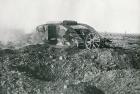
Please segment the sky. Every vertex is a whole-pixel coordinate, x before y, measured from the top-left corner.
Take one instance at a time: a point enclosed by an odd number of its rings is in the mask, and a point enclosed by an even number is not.
[[[71,20],[75,20],[79,22],[88,24],[96,29],[97,31],[102,32],[123,33],[129,33],[140,34],[140,0],[0,0],[0,34],[4,34],[6,32],[4,31],[9,31],[18,30],[18,32],[23,32],[23,31],[27,33],[33,32],[36,26],[42,24],[46,23],[49,21],[54,21]]]

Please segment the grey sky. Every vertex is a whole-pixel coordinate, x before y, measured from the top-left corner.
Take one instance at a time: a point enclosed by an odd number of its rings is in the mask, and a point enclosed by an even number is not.
[[[102,32],[107,31],[105,32],[124,33],[125,31],[128,33],[139,33],[140,35],[140,0],[0,0],[0,32],[4,32],[5,28],[12,29],[21,29],[25,31],[26,32],[32,32],[32,31],[37,25],[45,23],[48,21],[60,21],[65,19],[69,19],[76,20],[81,22],[86,23],[92,26],[97,30]]]

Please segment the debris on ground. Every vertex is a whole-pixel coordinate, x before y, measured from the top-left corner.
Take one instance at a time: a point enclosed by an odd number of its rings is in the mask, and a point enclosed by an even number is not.
[[[128,49],[118,47],[114,48],[115,47],[105,48],[99,48],[91,50],[85,49],[79,49],[76,47],[68,48],[64,49],[51,47],[46,44],[38,44],[36,45],[31,45],[15,50],[6,49],[4,50],[0,50],[0,93],[3,94],[94,94],[109,94],[140,94],[140,63],[139,65],[140,57],[140,50]]]

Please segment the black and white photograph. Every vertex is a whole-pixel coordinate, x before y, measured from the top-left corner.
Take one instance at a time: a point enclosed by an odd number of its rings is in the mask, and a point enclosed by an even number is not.
[[[0,94],[140,94],[140,0],[0,0]]]

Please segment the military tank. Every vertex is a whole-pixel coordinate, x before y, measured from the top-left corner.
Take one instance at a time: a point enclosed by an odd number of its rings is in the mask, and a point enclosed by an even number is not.
[[[75,46],[79,48],[94,49],[99,47],[100,45],[101,38],[98,32],[92,27],[86,24],[80,23],[79,23],[76,21],[69,20],[65,20],[61,22],[51,22],[46,24],[42,24],[36,27],[36,31],[41,34],[42,34],[42,40],[46,43],[47,43],[56,47],[60,46],[62,47]]]

